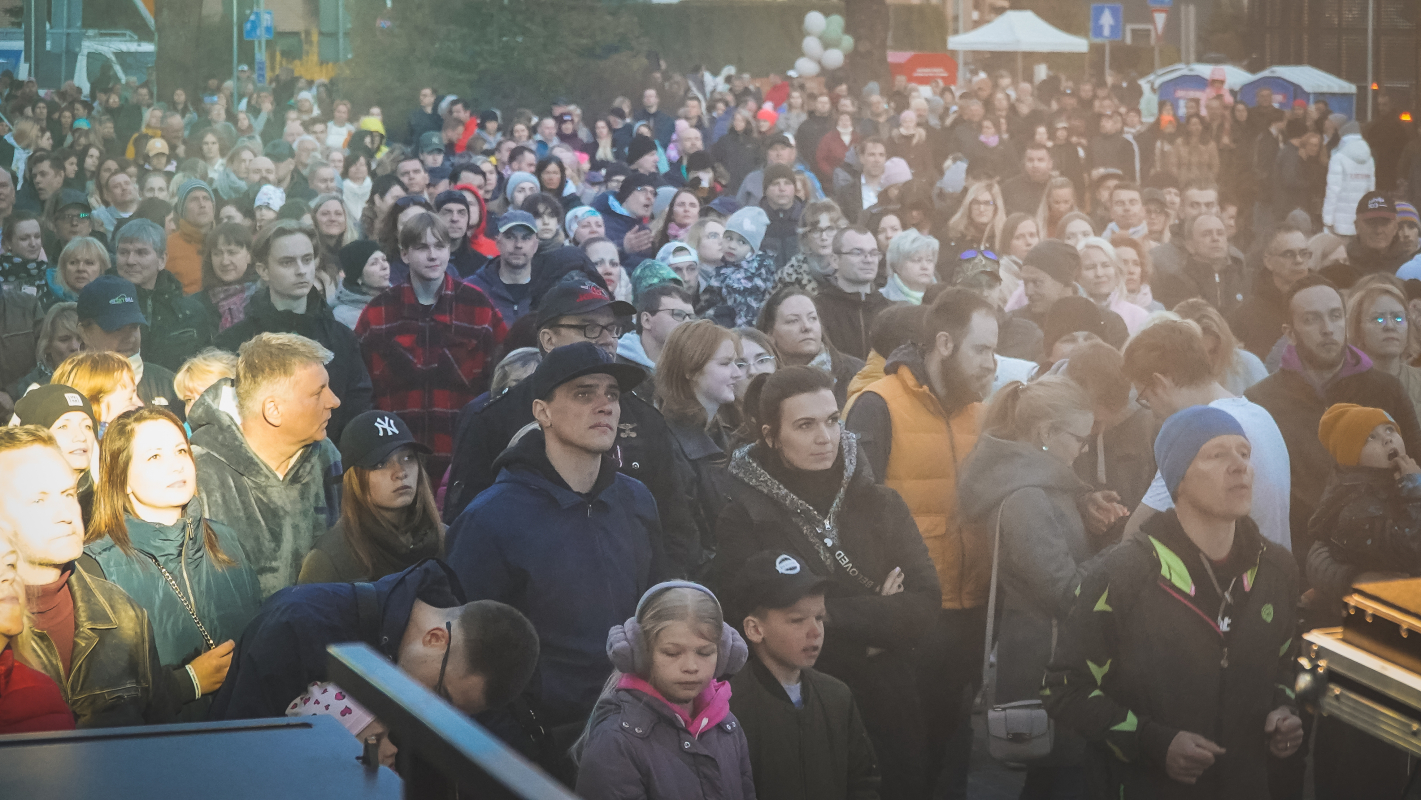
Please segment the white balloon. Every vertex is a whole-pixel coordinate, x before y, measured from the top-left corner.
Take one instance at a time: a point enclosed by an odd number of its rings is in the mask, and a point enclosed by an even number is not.
[[[813,59],[806,57],[801,57],[796,60],[794,67],[801,77],[813,77],[819,74],[820,70],[820,66],[818,62]]]
[[[840,50],[836,48],[825,50],[819,61],[826,70],[836,70],[843,66],[844,62],[844,53]]]
[[[803,39],[802,46],[802,52],[806,57],[817,60],[824,54],[825,50],[823,43],[816,36],[808,36]]]
[[[803,28],[806,33],[816,36],[824,31],[827,24],[827,19],[823,14],[817,11],[812,11],[807,13],[804,19]]]

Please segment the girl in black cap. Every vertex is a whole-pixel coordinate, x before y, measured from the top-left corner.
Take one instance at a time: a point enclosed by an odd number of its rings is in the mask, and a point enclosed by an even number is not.
[[[393,413],[373,410],[354,417],[341,434],[340,451],[345,468],[340,520],[320,538],[304,559],[297,583],[315,583],[372,581],[402,570],[426,558],[442,557],[444,533],[425,462],[429,449],[415,441],[406,423]]]

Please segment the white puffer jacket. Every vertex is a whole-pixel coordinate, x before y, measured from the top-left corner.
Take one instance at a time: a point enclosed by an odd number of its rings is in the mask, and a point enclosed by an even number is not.
[[[1322,214],[1322,223],[1339,236],[1355,236],[1356,206],[1365,194],[1375,189],[1375,163],[1368,145],[1359,133],[1352,133],[1342,137],[1331,158],[1328,169],[1327,185]]]

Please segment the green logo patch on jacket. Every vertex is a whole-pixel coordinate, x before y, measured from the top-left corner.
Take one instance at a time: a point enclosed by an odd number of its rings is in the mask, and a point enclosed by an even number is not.
[[[1261,616],[1266,623],[1271,623],[1274,616],[1274,610],[1272,604],[1268,603],[1269,604],[1264,604],[1261,610]]]

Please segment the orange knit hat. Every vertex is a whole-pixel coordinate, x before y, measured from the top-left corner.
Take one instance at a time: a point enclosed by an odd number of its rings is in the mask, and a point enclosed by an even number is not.
[[[1351,467],[1357,465],[1362,450],[1370,434],[1378,425],[1395,423],[1391,416],[1383,410],[1349,403],[1338,403],[1327,409],[1320,420],[1318,434],[1322,443],[1339,465]]]

